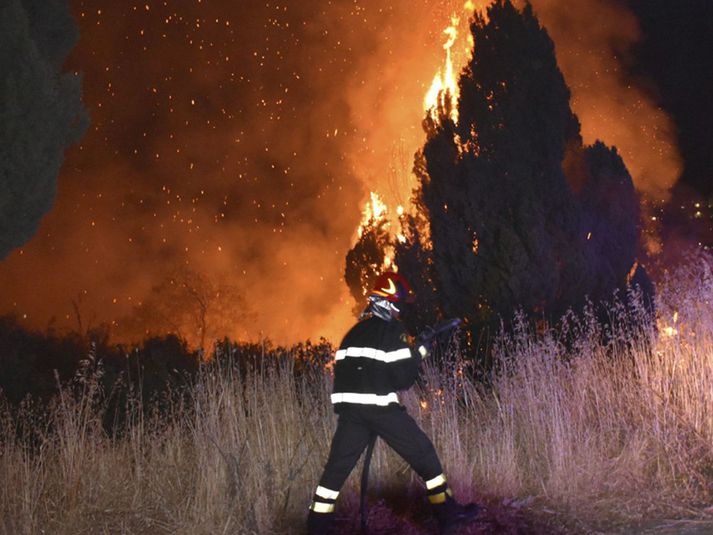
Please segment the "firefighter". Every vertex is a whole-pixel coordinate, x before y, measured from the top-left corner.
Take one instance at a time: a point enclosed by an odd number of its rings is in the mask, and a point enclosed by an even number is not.
[[[373,434],[379,436],[408,463],[424,481],[429,500],[442,532],[475,518],[481,508],[475,504],[461,505],[454,500],[433,444],[399,402],[398,391],[409,388],[416,380],[421,359],[428,355],[429,348],[423,345],[414,349],[409,346],[406,330],[399,318],[404,305],[414,302],[414,295],[408,282],[402,275],[394,272],[385,272],[376,278],[374,289],[368,295],[368,305],[357,324],[346,334],[335,356],[334,383],[331,399],[338,421],[327,462],[311,503],[308,518],[308,534],[319,535],[327,533],[334,517],[335,503],[341,488]]]

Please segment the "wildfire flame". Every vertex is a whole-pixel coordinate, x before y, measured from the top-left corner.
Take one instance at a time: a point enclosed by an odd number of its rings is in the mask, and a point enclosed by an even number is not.
[[[424,98],[424,108],[431,116],[434,120],[438,121],[438,109],[447,103],[450,104],[450,118],[456,123],[458,119],[458,114],[456,104],[459,94],[458,86],[454,68],[451,50],[458,36],[458,27],[460,23],[460,18],[454,15],[451,18],[451,25],[446,28],[443,32],[448,37],[443,46],[446,55],[443,67],[436,72],[430,88]]]
[[[370,194],[370,199],[366,204],[362,213],[362,219],[358,229],[358,235],[360,238],[363,234],[364,228],[369,225],[370,222],[379,220],[383,217],[385,217],[388,211],[387,205],[383,202],[378,194],[372,191]]]
[[[365,205],[362,215],[362,219],[357,231],[360,239],[362,237],[365,229],[370,223],[377,222],[383,219],[387,219],[386,226],[390,227],[390,221],[388,221],[388,207],[377,193],[373,191],[370,194],[370,199]],[[394,262],[395,252],[393,247],[388,247],[384,252],[384,261],[381,267],[384,270],[389,270],[398,271],[398,268]],[[403,213],[403,207],[399,206],[396,208],[399,216]]]
[[[445,53],[443,65],[435,74],[430,87],[423,100],[424,110],[431,116],[434,121],[439,122],[439,109],[447,106],[450,110],[450,119],[457,123],[458,118],[457,103],[459,95],[455,64],[459,65],[463,64],[467,55],[472,51],[473,45],[472,35],[467,32],[464,50],[460,52],[460,45],[455,49],[456,42],[464,42],[459,37],[459,28],[464,20],[454,14],[450,18],[450,25],[443,30],[446,40],[442,46]],[[389,213],[387,205],[375,191],[371,191],[362,213],[362,219],[357,231],[359,239],[363,236],[365,228],[372,222],[387,218],[387,226],[392,224],[388,221]],[[399,270],[394,261],[395,251],[391,247],[384,251],[385,256],[382,268],[386,269]],[[463,7],[467,14],[472,14],[477,5],[471,0],[466,0]],[[402,218],[406,211],[400,204],[395,210],[397,219]],[[405,243],[407,238],[401,233],[396,233],[395,238],[399,243]],[[474,247],[477,252],[478,243],[475,239]]]

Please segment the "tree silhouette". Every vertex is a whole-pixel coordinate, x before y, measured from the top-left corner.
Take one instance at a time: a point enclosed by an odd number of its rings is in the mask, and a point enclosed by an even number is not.
[[[400,217],[401,231],[395,243],[394,248],[395,253],[394,260],[400,271],[406,276],[412,287],[416,296],[416,304],[411,307],[407,307],[403,318],[409,332],[418,333],[428,326],[432,325],[437,321],[439,309],[435,288],[432,258],[432,254],[428,232],[428,221],[424,218],[424,209],[418,209],[411,213],[405,214]],[[414,203],[418,203],[419,195],[416,191]]]
[[[436,119],[429,114],[423,122],[428,141],[416,156],[415,172],[420,184],[420,201],[429,224],[432,247],[432,279],[442,314],[466,317],[472,326],[496,325],[501,319],[507,322],[519,308],[529,316],[555,320],[570,307],[579,308],[588,296],[598,299],[608,297],[615,288],[623,286],[634,261],[638,242],[638,201],[630,177],[616,151],[599,142],[583,148],[578,122],[569,105],[570,93],[557,66],[552,42],[528,3],[521,12],[508,0],[498,0],[488,8],[487,19],[477,13],[471,25],[475,46],[473,55],[459,80],[458,124],[450,119],[450,109],[440,109]],[[405,276],[417,276],[419,271],[406,265]]]
[[[622,285],[622,277],[629,272],[635,261],[639,238],[640,207],[631,178],[621,158],[615,149],[610,149],[599,141],[586,149],[585,155],[588,177],[580,196],[584,223],[590,243],[588,245],[590,264],[595,269],[596,278],[592,294],[593,299],[607,299],[611,289]]]
[[[451,117],[451,99],[440,99],[440,109],[427,114],[423,124],[427,140],[415,157],[414,172],[419,182],[412,201],[416,212],[401,217],[401,234],[392,242],[385,220],[367,222],[355,247],[347,255],[345,279],[356,301],[360,303],[384,260],[385,250],[393,245],[396,264],[413,285],[419,301],[406,323],[415,331],[443,316],[465,317],[472,333],[485,327],[497,328],[502,320],[507,324],[520,309],[530,318],[554,322],[569,309],[581,309],[588,299],[597,302],[610,299],[615,289],[623,289],[634,274],[641,287],[652,289],[644,269],[632,273],[639,245],[640,205],[630,176],[616,150],[597,140],[592,146],[583,146],[579,122],[569,106],[570,93],[555,60],[554,44],[528,4],[520,11],[508,0],[497,0],[487,9],[487,18],[476,13],[470,27],[475,45],[470,62],[460,75],[457,123]]]
[[[204,354],[209,348],[205,345],[235,332],[237,326],[245,323],[252,315],[242,295],[237,288],[228,284],[220,284],[189,268],[179,268],[154,287],[141,304],[135,307],[132,314],[119,322],[121,335],[138,341],[148,336],[156,336],[176,335],[193,347],[203,350]]]
[[[56,193],[56,180],[62,164],[65,149],[80,138],[88,124],[86,112],[81,102],[81,79],[73,73],[61,73],[61,67],[77,38],[77,31],[66,2],[58,0],[6,0],[0,7],[0,139],[0,260],[6,257],[11,250],[27,242],[35,233],[42,217],[51,207]]]

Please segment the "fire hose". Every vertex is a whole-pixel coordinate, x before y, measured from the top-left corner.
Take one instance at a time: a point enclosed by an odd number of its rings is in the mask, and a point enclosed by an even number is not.
[[[360,522],[362,535],[368,535],[367,524],[367,490],[370,464],[377,437],[377,434],[372,432],[370,436],[364,460],[361,479],[360,500]],[[423,346],[430,350],[437,337],[441,334],[457,328],[463,321],[459,318],[453,318],[440,323],[433,327],[429,327],[416,337],[416,347],[419,348]]]

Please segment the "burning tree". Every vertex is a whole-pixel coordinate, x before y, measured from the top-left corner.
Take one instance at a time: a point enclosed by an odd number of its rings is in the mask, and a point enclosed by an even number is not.
[[[353,309],[354,316],[358,316],[365,306],[365,297],[368,291],[372,286],[377,275],[392,263],[389,254],[393,246],[389,230],[389,222],[386,216],[386,207],[376,194],[372,192],[370,203],[367,203],[358,232],[359,238],[351,250],[347,253],[345,269],[345,280],[355,301]]]
[[[419,181],[418,200],[428,224],[431,242],[430,260],[425,266],[400,266],[408,278],[421,279],[423,269],[428,266],[441,313],[468,318],[473,326],[494,325],[501,319],[508,321],[519,308],[532,317],[554,320],[569,308],[579,308],[589,296],[594,301],[609,297],[614,289],[624,287],[635,260],[639,234],[638,200],[631,179],[617,152],[600,142],[583,147],[579,123],[569,106],[570,93],[555,60],[554,45],[529,4],[520,12],[507,0],[498,0],[487,9],[487,18],[477,13],[470,27],[475,45],[471,60],[460,75],[457,113],[452,112],[450,99],[441,99],[437,113],[428,113],[423,123],[428,140],[416,156],[415,172]]]
[[[62,73],[61,68],[78,35],[67,2],[56,0],[8,0],[0,6],[0,108],[0,228],[0,261],[13,249],[22,245],[34,235],[41,218],[51,207],[55,196],[57,178],[63,159],[65,149],[81,137],[87,125],[86,113],[81,102],[81,85],[79,77],[72,73]]]

